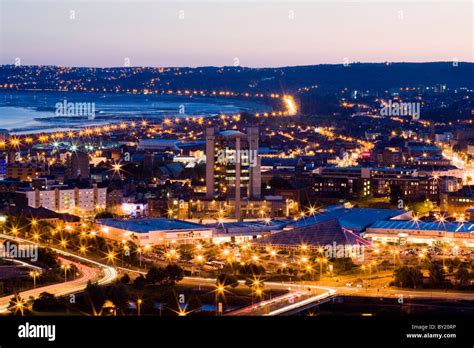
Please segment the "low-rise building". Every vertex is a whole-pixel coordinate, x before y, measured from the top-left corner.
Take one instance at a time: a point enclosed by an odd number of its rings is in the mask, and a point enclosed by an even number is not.
[[[25,196],[27,201],[28,206],[35,208],[42,207],[56,212],[65,213],[71,213],[81,215],[93,213],[94,211],[106,208],[107,192],[107,188],[99,188],[95,183],[92,187],[86,188],[71,187],[66,185],[47,186],[41,189],[25,188],[17,191],[17,193]]]
[[[468,209],[474,208],[474,186],[464,186],[462,189],[455,192],[451,192],[445,193],[441,195],[440,203],[441,211],[446,212],[451,215],[457,214],[456,215],[464,214]]]
[[[418,243],[431,245],[442,242],[445,243],[451,243],[468,247],[474,247],[474,223],[452,222],[435,222],[415,221],[389,220],[387,221],[379,221],[368,227],[363,236],[374,241],[391,242],[399,244],[412,243]]]
[[[10,163],[6,165],[6,178],[13,179],[18,179],[18,180],[31,182],[34,179],[38,178],[42,176],[47,175],[47,171],[43,164],[33,163],[27,163],[13,162],[15,163]]]
[[[203,225],[175,219],[159,218],[146,218],[144,219],[132,219],[128,220],[114,219],[101,219],[96,222],[97,234],[105,238],[119,241],[130,240],[141,246],[148,245],[167,245],[173,243],[181,244],[192,243],[198,241],[211,241],[214,233],[214,229]]]
[[[107,211],[114,213],[121,214],[122,212],[123,195],[123,191],[120,189],[111,189],[107,191],[107,196],[106,203]]]
[[[398,187],[405,197],[413,199],[427,199],[437,200],[439,196],[441,181],[438,176],[422,175],[413,169],[395,168],[359,167],[325,167],[316,169],[313,173],[314,175],[314,184],[313,188],[316,195],[324,195],[334,197],[350,197],[387,196],[393,187]]]

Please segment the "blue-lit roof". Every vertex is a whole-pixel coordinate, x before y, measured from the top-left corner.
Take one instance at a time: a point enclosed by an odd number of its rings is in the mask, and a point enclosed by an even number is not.
[[[192,147],[201,146],[205,145],[205,141],[199,140],[195,141],[190,141],[182,142],[178,142],[177,145],[180,148],[185,148]]]
[[[411,146],[408,146],[408,148],[412,151],[441,151],[441,149],[439,147],[431,145],[415,145]]]
[[[238,229],[246,229],[250,231],[270,230],[281,229],[288,223],[286,221],[272,220],[268,222],[261,220],[255,221],[230,222],[219,223],[205,224],[206,227],[215,228],[219,230],[225,229],[229,230]]]
[[[174,144],[179,143],[179,140],[177,139],[169,139],[155,138],[153,139],[140,139],[141,142],[146,143],[151,143],[149,144],[157,143],[170,144]]]
[[[336,218],[342,227],[355,231],[361,231],[375,222],[381,220],[385,220],[407,213],[403,210],[385,209],[361,208],[336,208],[331,210],[315,214],[315,215],[301,219],[294,223],[295,226],[305,226],[324,221],[330,220]]]
[[[110,227],[138,233],[146,233],[150,231],[171,230],[196,229],[202,229],[206,228],[206,226],[198,224],[175,219],[159,218],[148,218],[144,219],[125,220],[115,219],[100,219],[99,221],[102,225]]]
[[[366,166],[362,166],[340,167],[341,166],[331,165],[333,166],[328,166],[322,167],[323,170],[326,169],[346,170],[355,171],[359,171],[362,169],[368,169],[372,171],[396,172],[399,171],[412,171],[414,170],[409,168],[393,167],[386,167]]]
[[[302,244],[306,244],[312,246],[321,246],[335,243],[341,245],[346,245],[367,244],[367,242],[355,234],[341,227],[337,219],[331,219],[329,220],[312,224],[307,226],[299,227],[289,230],[284,230],[255,241],[256,244],[267,244],[291,246],[298,246]]]
[[[239,131],[235,130],[225,130],[218,133],[222,136],[227,137],[246,136],[247,135]]]
[[[405,230],[428,230],[454,232],[474,232],[474,223],[469,222],[465,223],[443,222],[428,222],[418,221],[408,220],[410,221],[402,220],[391,220],[387,221],[377,221],[368,228],[394,229]]]

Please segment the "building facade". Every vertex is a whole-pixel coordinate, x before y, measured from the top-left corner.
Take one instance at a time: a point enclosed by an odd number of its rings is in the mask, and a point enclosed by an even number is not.
[[[206,128],[206,199],[211,200],[215,199],[220,200],[227,200],[232,198],[236,202],[236,218],[241,219],[240,207],[240,203],[242,199],[251,200],[258,200],[261,196],[261,175],[260,171],[261,161],[258,151],[259,143],[259,134],[258,127],[248,127],[246,134],[236,130],[218,131],[214,128]]]
[[[90,166],[89,155],[86,153],[72,153],[68,159],[68,176],[70,179],[83,178],[90,178]]]
[[[66,213],[82,215],[92,213],[97,210],[105,209],[107,201],[107,188],[98,188],[95,184],[90,188],[73,188],[65,186],[51,187],[47,187],[43,189],[29,189],[18,191],[16,193],[25,195],[29,206],[35,208],[43,207],[50,210],[61,213]]]
[[[23,181],[31,182],[32,180],[42,176],[47,175],[47,170],[43,164],[31,163],[26,163],[14,162],[6,165],[5,176],[10,179],[15,179]]]

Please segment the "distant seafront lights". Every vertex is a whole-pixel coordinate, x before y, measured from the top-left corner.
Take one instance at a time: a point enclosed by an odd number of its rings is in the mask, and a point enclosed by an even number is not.
[[[283,100],[287,109],[288,115],[291,116],[295,116],[297,113],[297,107],[295,101],[293,97],[289,95],[284,95],[283,98]]]

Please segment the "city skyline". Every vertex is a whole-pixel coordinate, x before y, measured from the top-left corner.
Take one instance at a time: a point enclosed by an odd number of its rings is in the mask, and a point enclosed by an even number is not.
[[[473,61],[472,34],[472,4],[468,2],[437,2],[403,3],[369,2],[365,3],[345,2],[259,2],[239,3],[231,2],[217,3],[205,1],[171,3],[166,1],[143,1],[135,3],[121,2],[117,3],[77,1],[58,2],[54,1],[38,2],[22,1],[24,6],[17,6],[18,2],[3,0],[1,10],[1,64],[48,65],[95,67],[145,66],[158,67],[184,66],[188,67],[215,66],[273,67],[362,62],[382,62]],[[15,23],[27,23],[20,27]]]

